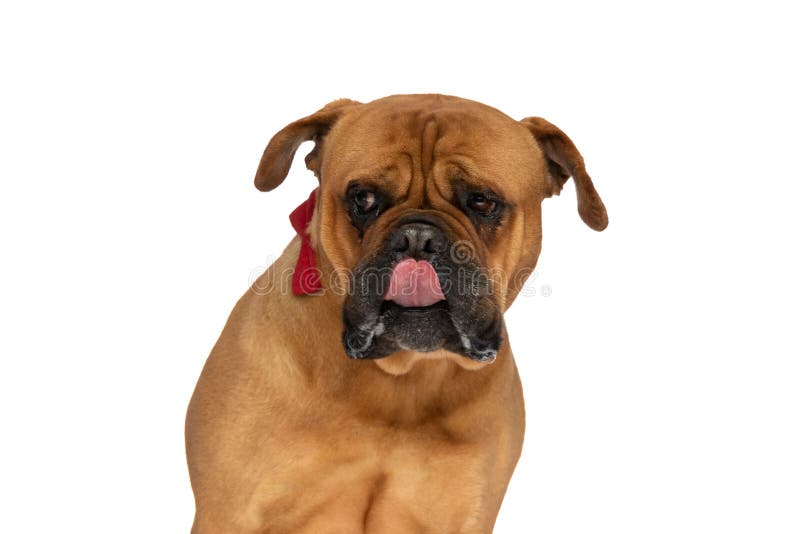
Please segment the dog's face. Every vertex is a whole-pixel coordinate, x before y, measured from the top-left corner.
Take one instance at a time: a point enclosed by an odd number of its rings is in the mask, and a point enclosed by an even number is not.
[[[315,114],[291,124],[274,137],[264,153],[255,181],[260,190],[271,190],[284,179],[299,143],[313,139],[316,144],[305,164],[319,177],[321,186],[311,234],[319,253],[328,261],[341,287],[346,289],[343,303],[344,349],[350,358],[381,358],[399,351],[429,352],[443,349],[476,362],[493,362],[503,338],[503,314],[536,264],[541,244],[541,199],[556,194],[569,176],[575,177],[581,216],[590,227],[601,231],[607,224],[605,209],[584,168],[582,158],[568,137],[551,124],[538,117],[516,121],[494,109],[472,101],[438,95],[402,95],[363,104],[345,100],[333,102]]]

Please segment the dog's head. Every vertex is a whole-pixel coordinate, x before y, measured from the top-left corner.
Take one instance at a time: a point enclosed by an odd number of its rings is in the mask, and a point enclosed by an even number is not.
[[[503,340],[503,314],[536,264],[541,245],[541,200],[558,193],[570,175],[575,181],[580,216],[593,230],[603,230],[607,224],[607,214],[574,144],[561,130],[541,118],[526,118],[519,122],[481,103],[440,95],[400,95],[364,104],[348,100],[335,101],[317,112],[287,126],[273,137],[264,153],[255,178],[256,188],[268,192],[285,179],[299,144],[311,140],[316,144],[304,161],[321,182],[311,234],[319,255],[328,262],[335,277],[322,279],[346,289],[343,302],[344,348],[350,358],[382,358],[398,351],[430,352],[442,349],[477,362],[493,362]]]

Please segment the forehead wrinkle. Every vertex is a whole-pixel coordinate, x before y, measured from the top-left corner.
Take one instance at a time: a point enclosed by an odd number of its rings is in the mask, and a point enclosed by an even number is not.
[[[441,188],[439,183],[436,178],[437,178],[435,173],[433,173],[428,181],[430,183],[430,187],[425,189],[430,189],[435,190],[439,198],[449,203],[450,199]],[[434,195],[429,195],[430,198]]]
[[[403,198],[408,199],[410,195],[411,190],[414,180],[413,181],[414,167],[414,159],[411,153],[406,151],[402,151],[399,155],[404,156],[407,161],[410,177],[407,181],[406,188],[404,192]]]
[[[457,178],[462,180],[470,186],[480,189],[490,189],[497,194],[506,197],[507,193],[504,189],[503,184],[493,176],[481,171],[468,157],[460,155],[447,157],[443,164],[444,168],[442,174],[445,179]]]
[[[423,173],[426,177],[431,172],[434,161],[436,144],[438,140],[439,128],[435,116],[431,116],[425,121],[420,138],[420,160]]]
[[[420,165],[422,174],[423,184],[422,190],[423,194],[423,203],[430,204],[431,199],[428,190],[428,183],[433,181],[434,187],[438,190],[435,178],[435,168],[437,148],[437,144],[440,138],[440,127],[435,114],[430,114],[425,120],[420,137]]]

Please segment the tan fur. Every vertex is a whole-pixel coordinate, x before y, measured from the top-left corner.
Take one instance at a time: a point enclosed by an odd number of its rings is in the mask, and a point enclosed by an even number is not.
[[[511,304],[538,257],[541,244],[541,200],[554,192],[552,164],[580,169],[579,195],[596,194],[577,151],[561,130],[546,130],[546,140],[536,138],[547,122],[516,122],[495,109],[474,102],[437,95],[392,96],[366,105],[342,99],[278,132],[265,150],[255,182],[261,190],[273,189],[284,179],[298,145],[308,139],[318,144],[306,162],[322,181],[316,213],[310,229],[326,291],[322,295],[296,296],[273,288],[292,269],[299,253],[298,238],[239,301],[205,366],[189,408],[186,425],[187,453],[197,508],[193,533],[327,533],[490,532],[521,449],[524,427],[524,407],[521,386],[506,334],[495,364],[485,365],[443,350],[429,353],[402,352],[374,361],[348,360],[341,345],[343,297],[330,287],[346,287],[345,272],[381,243],[394,220],[413,211],[433,210],[450,221],[485,266],[498,274],[498,307],[504,311]],[[513,204],[513,214],[493,239],[485,240],[450,201],[453,160],[470,179],[491,186]],[[382,214],[361,240],[348,220],[341,201],[349,178],[376,179],[405,200]],[[581,215],[600,227],[606,212],[599,198],[581,198]]]

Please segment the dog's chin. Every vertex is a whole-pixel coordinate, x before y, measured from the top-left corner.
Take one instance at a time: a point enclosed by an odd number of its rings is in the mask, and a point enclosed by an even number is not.
[[[495,359],[501,342],[500,335],[502,329],[497,325],[493,325],[483,337],[460,332],[456,325],[458,321],[453,320],[451,307],[446,299],[428,306],[418,307],[406,307],[385,299],[381,304],[377,316],[377,320],[368,327],[364,325],[345,326],[343,340],[346,354],[352,359],[380,359],[400,351],[429,352],[444,349],[456,353],[478,362],[490,362]]]
[[[379,323],[383,325],[384,332],[379,336],[379,340],[385,341],[387,345],[392,343],[402,349],[423,352],[429,352],[441,348],[451,340],[455,333],[453,325],[449,315],[449,306],[446,300],[428,306],[420,307],[407,307],[401,306],[391,301],[384,301],[381,307]]]

